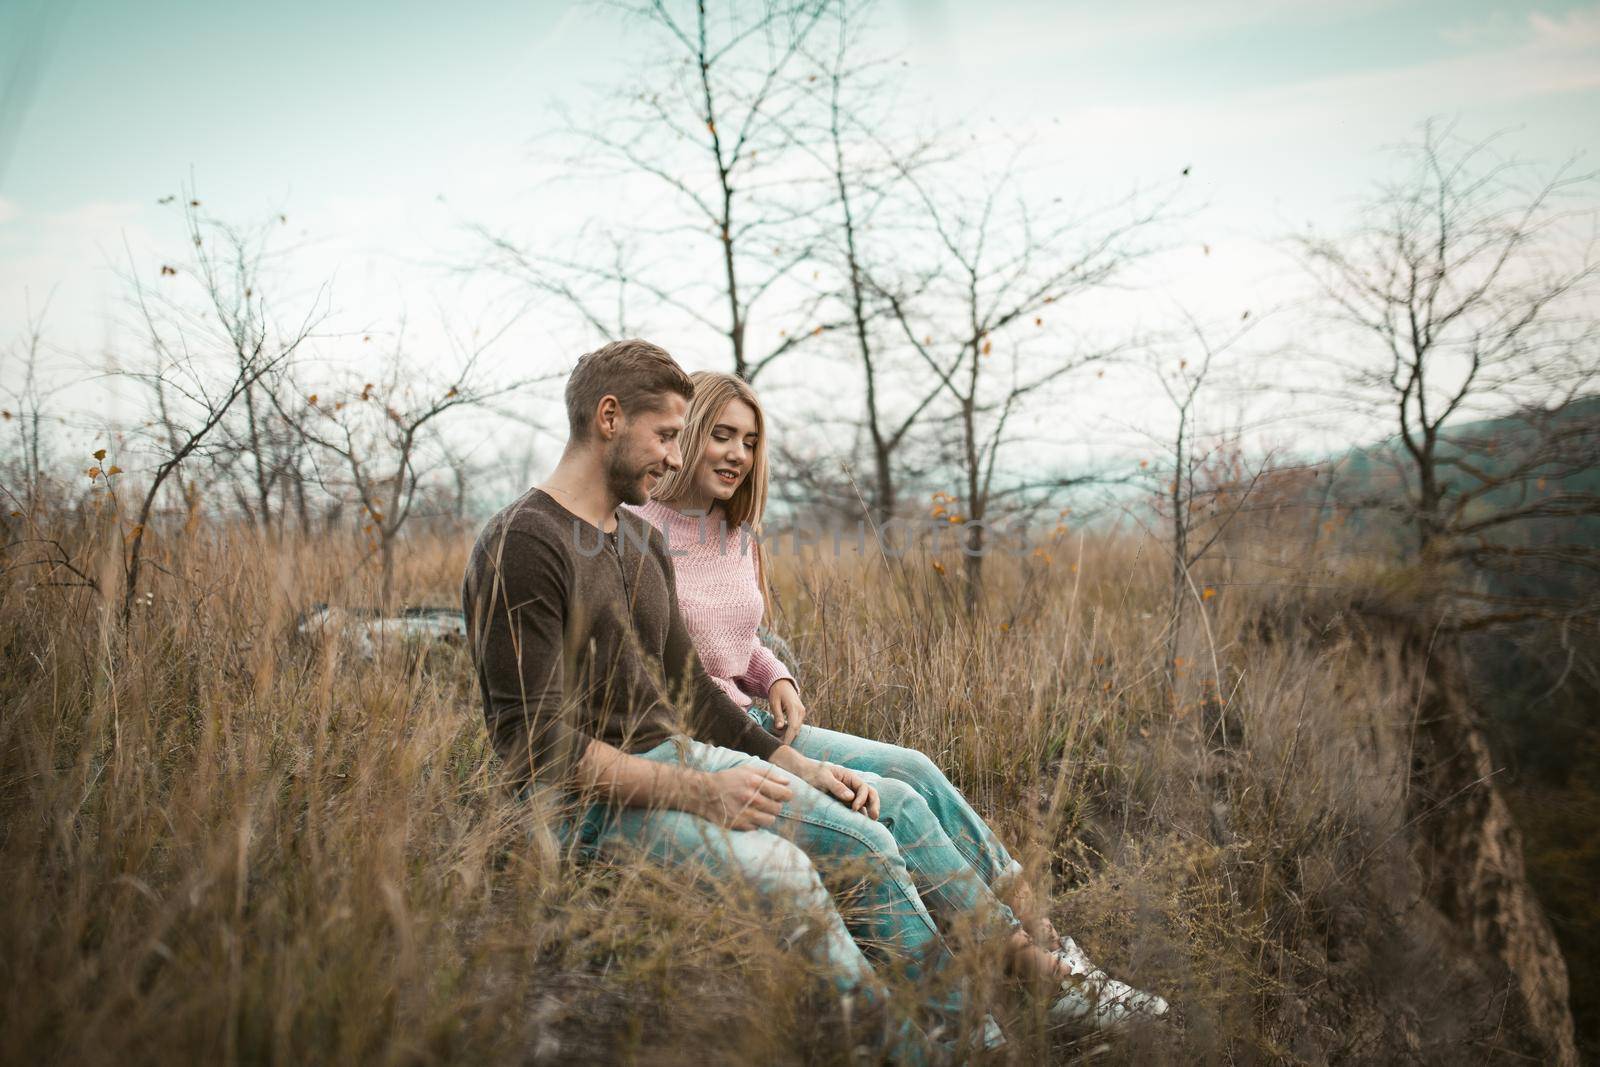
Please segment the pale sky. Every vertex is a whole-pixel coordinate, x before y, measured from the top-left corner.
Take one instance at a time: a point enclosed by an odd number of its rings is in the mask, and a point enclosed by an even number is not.
[[[128,250],[142,271],[182,251],[180,220],[157,202],[191,182],[210,210],[241,222],[281,211],[290,219],[296,277],[311,285],[330,277],[340,326],[356,331],[393,318],[398,308],[479,308],[487,291],[438,269],[469,251],[461,224],[482,221],[526,234],[568,232],[586,217],[605,217],[606,198],[535,183],[552,169],[547,143],[537,140],[559,98],[581,113],[595,88],[627,84],[639,41],[604,8],[558,1],[441,5],[403,0],[260,4],[190,0],[0,0],[0,347],[19,333],[23,307],[54,293],[48,329],[57,346],[89,358],[119,338]],[[1307,222],[1336,231],[1389,163],[1381,148],[1412,135],[1426,117],[1454,118],[1471,137],[1506,130],[1502,148],[1552,165],[1574,155],[1600,167],[1600,2],[1475,0],[1322,0],[1088,3],[1064,0],[884,0],[878,42],[905,56],[906,100],[947,122],[963,118],[1036,141],[1040,182],[1086,196],[1165,182],[1190,166],[1194,209],[1177,248],[1148,279],[1147,306],[1195,306],[1222,316],[1293,296],[1279,238]],[[497,353],[510,372],[570,363],[585,340],[554,332],[535,314]],[[724,366],[684,341],[686,365]],[[808,368],[798,363],[773,386],[804,381]]]

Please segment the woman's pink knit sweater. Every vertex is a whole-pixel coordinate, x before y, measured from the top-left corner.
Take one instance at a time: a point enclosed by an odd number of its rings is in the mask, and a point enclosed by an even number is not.
[[[664,534],[673,563],[679,608],[706,671],[737,705],[746,709],[755,697],[767,699],[772,684],[781,679],[795,680],[785,665],[755,637],[764,611],[755,564],[754,539],[738,530],[725,531],[715,515],[705,519],[683,514],[654,500],[632,509]]]

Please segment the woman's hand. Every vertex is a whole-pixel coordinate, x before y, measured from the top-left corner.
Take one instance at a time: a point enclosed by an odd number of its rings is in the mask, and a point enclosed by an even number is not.
[[[771,763],[795,775],[808,784],[873,819],[878,819],[880,803],[877,791],[859,772],[839,765],[810,759],[787,745],[778,749],[770,758]]]
[[[771,713],[781,741],[791,745],[804,721],[807,709],[801,700],[795,683],[791,679],[786,678],[777,680],[771,687],[768,696]]]
[[[830,763],[818,762],[818,777],[823,784],[815,780],[810,783],[815,787],[839,797],[855,811],[862,812],[875,821],[879,817],[880,803],[878,792],[856,770]],[[850,799],[845,799],[839,789],[841,785],[853,795]]]

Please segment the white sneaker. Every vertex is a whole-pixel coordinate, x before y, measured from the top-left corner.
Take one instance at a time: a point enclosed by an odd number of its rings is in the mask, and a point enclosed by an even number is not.
[[[967,1053],[993,1052],[1006,1047],[1008,1042],[1000,1026],[991,1014],[985,1013],[980,1028],[968,1034],[961,1050]],[[942,1041],[946,1027],[937,1027],[929,1035],[934,1041]],[[953,1048],[952,1044],[945,1047]]]
[[[1059,937],[1059,947],[1052,952],[1053,956],[1064,964],[1069,972],[1076,976],[1085,976],[1098,971],[1078,944],[1071,937]]]
[[[1061,937],[1061,946],[1053,954],[1074,977],[1061,982],[1062,994],[1049,1008],[1048,1017],[1055,1024],[1087,1024],[1096,1029],[1108,1030],[1118,1028],[1136,1018],[1161,1019],[1169,1013],[1169,1003],[1159,996],[1141,991],[1110,977],[1091,962],[1071,937]]]
[[[996,1051],[1007,1046],[1007,1040],[1000,1026],[991,1014],[986,1013],[983,1019],[982,1033],[975,1043],[985,1051]]]

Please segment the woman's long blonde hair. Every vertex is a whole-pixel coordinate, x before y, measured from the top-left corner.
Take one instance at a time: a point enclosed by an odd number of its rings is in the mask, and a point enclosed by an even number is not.
[[[758,539],[761,532],[768,487],[767,436],[764,411],[756,394],[748,383],[732,374],[698,370],[689,376],[693,386],[693,394],[685,418],[685,427],[679,438],[684,465],[678,470],[670,472],[655,485],[651,497],[671,505],[688,492],[716,419],[731,400],[743,400],[755,413],[757,437],[748,475],[729,499],[722,503],[729,531],[734,531],[747,522]],[[768,616],[773,608],[767,578],[767,557],[763,546],[756,540],[754,548],[758,579]]]

